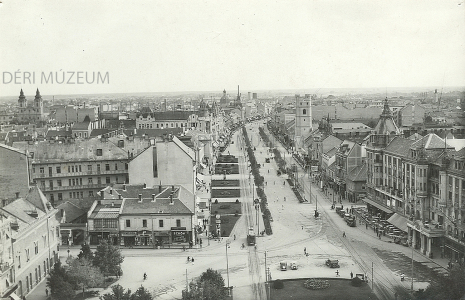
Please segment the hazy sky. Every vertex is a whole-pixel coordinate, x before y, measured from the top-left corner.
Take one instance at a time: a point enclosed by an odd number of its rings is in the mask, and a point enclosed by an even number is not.
[[[243,92],[266,89],[338,88],[443,86],[465,86],[465,0],[411,1],[375,1],[371,0],[303,1],[108,1],[50,0],[44,1],[2,0],[3,4],[0,8],[0,70],[3,76],[0,85],[0,96],[17,95],[22,86],[27,96],[32,97],[37,86],[43,94],[197,91],[208,90],[221,92],[224,88],[233,95],[239,83]],[[66,84],[66,81],[76,82],[76,74],[65,73],[65,83],[45,83],[40,75],[64,71],[90,75],[94,72],[109,73],[109,84],[87,84],[83,78],[84,84]],[[24,72],[35,72],[35,84],[23,80]],[[9,74],[19,70],[20,79],[15,81]]]

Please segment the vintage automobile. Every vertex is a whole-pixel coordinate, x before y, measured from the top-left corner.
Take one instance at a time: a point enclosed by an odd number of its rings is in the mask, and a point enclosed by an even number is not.
[[[295,261],[293,261],[289,263],[289,268],[292,270],[297,270],[297,265]]]
[[[338,261],[339,260],[333,260],[330,259],[326,260],[326,265],[330,267],[331,268],[338,268],[340,267]]]
[[[280,263],[280,270],[282,271],[286,271],[288,266],[287,263],[288,262],[282,261]]]

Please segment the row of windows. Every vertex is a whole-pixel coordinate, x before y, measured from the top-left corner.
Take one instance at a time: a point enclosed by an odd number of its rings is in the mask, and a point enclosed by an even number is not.
[[[71,178],[73,179],[68,179],[68,186],[81,186],[83,185],[83,178]],[[87,183],[84,182],[85,184],[89,185],[93,185],[94,183],[94,178],[90,177],[88,178],[87,179]],[[41,189],[46,189],[46,181],[41,179],[40,184]],[[63,183],[61,179],[57,179],[59,180],[56,180],[56,186],[58,187],[62,187]],[[109,176],[105,177],[105,184],[110,184],[111,182],[111,178],[112,177]],[[49,180],[49,185],[48,187],[53,190],[54,184],[53,180]],[[100,185],[102,184],[102,177],[97,177],[97,184]],[[118,181],[119,177],[117,175],[116,177],[116,183],[118,183]]]
[[[171,128],[188,127],[188,123],[187,122],[185,123],[168,123],[164,124],[160,123],[156,123],[156,129]],[[149,123],[145,124],[144,123],[140,123],[138,127],[140,128],[138,129],[152,129],[153,127],[153,123]],[[191,123],[191,127],[202,127],[202,124],[200,123]]]
[[[78,191],[80,192],[69,192],[69,198],[74,199],[84,198],[85,193],[82,191]],[[58,201],[62,201],[63,199],[63,193],[57,193],[57,199]],[[49,197],[50,201],[53,202],[55,201],[55,194],[51,193],[50,192]],[[88,197],[94,197],[94,191],[88,191],[87,193]]]
[[[67,166],[67,169],[68,173],[82,172],[82,166],[80,165],[74,165],[72,166]],[[107,171],[111,171],[111,165],[112,164],[109,163],[105,164],[105,170]],[[62,169],[61,166],[57,166],[55,170],[56,170],[57,175],[58,174],[62,173]],[[87,165],[87,171],[92,173],[93,169],[93,165]],[[39,167],[39,173],[41,174],[45,174],[45,167]],[[96,168],[97,172],[101,172],[101,166],[100,164],[96,164]],[[48,174],[51,175],[53,174],[53,169],[52,167],[48,167]],[[114,170],[118,170],[119,168],[117,163],[115,163],[114,166]],[[128,169],[128,165],[126,164],[125,163],[125,167],[126,171]],[[33,167],[33,173],[35,173],[35,167]]]
[[[126,228],[132,227],[131,226],[131,220],[127,219],[125,221]],[[142,227],[147,228],[147,219],[143,219],[142,222]],[[160,228],[164,227],[164,220],[158,220],[159,226]],[[176,219],[176,227],[181,227],[181,221],[180,219]]]

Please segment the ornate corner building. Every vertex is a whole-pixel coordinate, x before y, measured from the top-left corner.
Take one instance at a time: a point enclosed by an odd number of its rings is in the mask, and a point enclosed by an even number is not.
[[[429,134],[423,137],[415,136],[408,138],[402,138],[394,121],[386,99],[384,109],[367,145],[367,196],[365,200],[371,214],[387,220],[408,234],[411,245],[429,257],[437,255],[459,261],[465,258],[465,147],[458,151],[447,144],[447,140],[442,139],[435,134]]]

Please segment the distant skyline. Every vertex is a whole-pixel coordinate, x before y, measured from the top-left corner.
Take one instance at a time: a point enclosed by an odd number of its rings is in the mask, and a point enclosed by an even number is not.
[[[68,1],[52,0],[48,1],[4,0],[0,8],[0,70],[2,77],[0,83],[0,97],[17,95],[22,87],[29,98],[33,97],[37,88],[45,95],[128,93],[200,91],[221,91],[225,88],[229,94],[236,94],[239,83],[242,92],[266,90],[309,90],[346,88],[433,87],[465,86],[465,4],[462,0],[388,1],[245,1]],[[108,82],[97,84],[72,84],[45,83],[41,75],[64,71],[85,74],[99,72],[104,76],[108,71]],[[30,83],[22,77],[27,73],[36,74],[35,83]],[[19,70],[21,77],[16,85],[10,75]],[[66,78],[70,79],[72,73],[66,73]],[[77,82],[74,76],[70,82]]]

